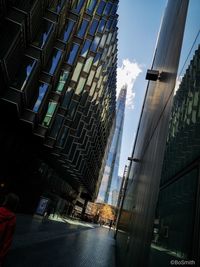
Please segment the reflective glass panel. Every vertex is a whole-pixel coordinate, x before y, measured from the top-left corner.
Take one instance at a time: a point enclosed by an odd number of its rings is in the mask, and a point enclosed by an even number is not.
[[[81,26],[77,34],[77,36],[82,38],[84,36],[89,22],[87,20],[83,19]]]
[[[104,47],[107,36],[107,34],[103,34],[101,41],[99,46],[102,48]]]
[[[100,53],[97,53],[94,59],[94,64],[93,62],[94,66],[97,66],[99,62],[101,55]]]
[[[63,109],[64,107],[66,110],[71,100],[72,95],[73,93],[73,89],[70,87],[69,87],[66,92],[65,94],[61,105]]]
[[[90,49],[91,51],[96,52],[96,51],[98,47],[98,45],[100,41],[100,37],[96,36],[94,39]]]
[[[97,9],[97,14],[101,15],[102,14],[106,4],[105,1],[100,1],[99,5]]]
[[[91,40],[86,39],[84,45],[82,49],[81,54],[82,57],[86,57],[89,50],[91,44]]]
[[[53,125],[50,132],[50,136],[54,138],[56,138],[58,134],[62,124],[64,117],[59,115],[56,115],[56,117],[54,121]]]
[[[54,12],[58,14],[58,12],[59,14],[63,6],[66,1],[64,0],[55,0],[57,1],[53,1],[49,9]]]
[[[104,15],[108,16],[109,15],[113,4],[109,2],[108,2],[105,9],[104,10]]]
[[[64,144],[66,140],[66,137],[68,132],[68,128],[66,127],[64,127],[62,131],[62,133],[59,138],[57,144],[58,146],[62,147]]]
[[[57,106],[57,102],[56,102],[52,100],[50,100],[48,104],[48,107],[47,112],[42,123],[43,126],[47,126],[48,127],[51,121],[53,115]]]
[[[99,24],[98,31],[98,32],[102,33],[104,30],[106,22],[104,19],[102,19]]]
[[[94,57],[90,56],[86,61],[86,62],[84,66],[83,71],[87,73],[89,72],[94,59]]]
[[[86,78],[80,77],[78,84],[76,88],[76,89],[75,93],[78,94],[79,94],[83,91],[86,80]]]
[[[51,32],[52,32],[53,28],[53,23],[45,19],[44,18],[42,25],[41,25],[34,41],[33,40],[33,45],[34,45],[40,48],[43,48],[47,41]]]
[[[85,0],[73,0],[72,7],[72,11],[76,13],[79,13],[83,5]]]
[[[56,88],[56,92],[60,92],[58,93],[62,92],[64,87],[69,75],[69,71],[63,70],[62,70],[59,80],[59,81]]]
[[[90,86],[92,82],[93,78],[95,74],[95,71],[91,70],[87,80],[87,85]]]
[[[113,15],[115,15],[117,11],[118,5],[117,4],[113,4],[113,7],[111,13]]]
[[[25,56],[21,65],[15,77],[15,78],[12,83],[12,87],[13,85],[16,89],[23,90],[28,82],[29,79],[33,71],[35,66],[36,66],[37,61],[36,60]]]
[[[91,27],[90,25],[89,33],[92,35],[94,35],[96,31],[98,24],[99,21],[95,19],[92,21]]]
[[[113,20],[114,19],[109,19],[107,22],[106,26],[106,30],[109,31],[111,27]]]
[[[34,113],[35,112],[38,112],[40,106],[46,93],[48,89],[48,84],[42,83],[41,83],[40,87],[39,85],[38,95],[37,99],[33,108]]]
[[[86,12],[90,14],[92,14],[96,5],[97,1],[98,0],[88,0],[86,8]]]
[[[57,67],[61,59],[62,51],[57,49],[54,49],[53,56],[49,61],[48,63],[45,71],[48,73],[52,75],[54,74]]]
[[[76,21],[68,20],[67,19],[67,23],[64,29],[61,34],[60,38],[62,41],[67,42],[70,36],[74,26],[75,22]]]
[[[72,78],[73,81],[77,81],[81,72],[83,64],[84,63],[78,62],[75,69],[74,68],[74,72]]]
[[[72,65],[73,64],[77,54],[79,47],[79,45],[75,43],[74,43],[69,54],[68,55],[67,59],[67,63]]]

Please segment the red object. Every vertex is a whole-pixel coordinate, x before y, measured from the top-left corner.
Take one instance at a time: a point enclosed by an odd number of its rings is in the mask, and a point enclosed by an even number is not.
[[[0,266],[2,265],[4,261],[12,242],[13,236],[15,230],[16,222],[16,218],[15,214],[5,207],[0,207]]]

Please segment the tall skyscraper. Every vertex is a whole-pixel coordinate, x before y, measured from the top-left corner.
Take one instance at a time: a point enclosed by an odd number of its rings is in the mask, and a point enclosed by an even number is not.
[[[0,50],[0,98],[1,104],[0,121],[2,126],[0,132],[0,149],[3,156],[2,162],[1,177],[4,187],[19,194],[22,201],[22,209],[33,210],[39,195],[46,193],[72,201],[74,194],[92,200],[98,190],[97,185],[101,163],[115,113],[116,78],[117,56],[117,27],[118,15],[116,14],[118,6],[118,0],[85,0],[61,1],[55,0],[0,1],[0,33],[1,37]]]
[[[102,180],[98,195],[97,202],[102,202],[107,203],[113,205],[117,205],[116,193],[120,191],[120,186],[118,174],[121,146],[123,130],[124,118],[125,106],[127,90],[127,85],[123,86],[121,90],[117,101],[116,114],[116,119],[114,127],[113,137],[109,151],[103,174]]]
[[[183,37],[189,0],[168,0],[160,29],[152,65],[148,71],[146,77],[149,81],[146,92],[132,154],[130,158],[130,164],[127,174],[129,180],[126,195],[122,203],[121,214],[119,218],[118,230],[116,238],[119,248],[118,253],[121,257],[121,264],[128,267],[133,265],[139,267],[148,266],[148,259],[153,229],[155,211],[158,195],[167,136],[170,114],[172,106],[173,96]],[[171,261],[167,261],[168,266]]]

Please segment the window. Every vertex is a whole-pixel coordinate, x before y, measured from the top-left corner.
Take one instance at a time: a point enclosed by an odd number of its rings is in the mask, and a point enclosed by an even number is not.
[[[106,26],[106,30],[109,31],[111,27],[113,20],[114,19],[109,19],[107,22]]]
[[[80,77],[78,84],[76,88],[76,89],[75,93],[79,95],[79,93],[80,95],[83,90],[85,85],[86,79],[87,78]]]
[[[96,5],[97,1],[98,0],[88,0],[86,8],[86,12],[90,14],[92,14]]]
[[[62,92],[64,87],[69,75],[69,71],[63,70],[62,70],[59,80],[58,84],[56,88],[56,92],[60,93]]]
[[[45,95],[48,89],[48,86],[50,85],[43,83],[41,83],[41,85],[39,87],[37,99],[34,105],[33,110],[34,112],[38,112],[39,109]]]
[[[94,39],[90,49],[91,51],[96,52],[98,45],[100,41],[100,37],[96,36]]]
[[[76,21],[69,20],[68,19],[65,27],[61,34],[60,39],[65,42],[67,42],[70,36],[74,26],[75,22]]]
[[[92,21],[91,27],[90,25],[89,33],[92,35],[94,35],[96,31],[98,24],[99,21],[95,19]]]
[[[78,37],[82,38],[84,36],[89,22],[87,20],[83,19],[82,22],[81,26],[77,34]]]
[[[56,115],[56,117],[54,121],[53,125],[50,132],[50,136],[53,138],[56,138],[61,127],[64,117],[60,115]]]
[[[89,93],[90,96],[93,96],[94,93],[96,88],[97,83],[95,82],[93,82],[92,86]]]
[[[99,24],[98,31],[98,32],[102,33],[104,30],[106,22],[104,19],[102,19]]]
[[[54,113],[57,106],[57,102],[56,102],[52,100],[50,100],[48,104],[48,107],[47,112],[42,123],[43,126],[47,126],[47,127],[49,126]]]
[[[100,1],[99,5],[97,9],[97,14],[102,15],[104,9],[106,4],[104,1]]]
[[[79,45],[75,43],[74,43],[69,54],[68,55],[67,59],[67,63],[72,65],[73,64],[77,54],[79,47]]]
[[[91,40],[86,39],[84,45],[82,49],[81,54],[82,57],[86,57],[89,50],[91,44]]]
[[[111,15],[115,15],[117,11],[118,5],[117,4],[113,4],[112,11],[111,10]]]
[[[69,107],[68,112],[68,117],[69,115],[72,119],[73,117],[75,112],[78,105],[78,102],[72,100]]]
[[[93,78],[95,74],[95,71],[91,70],[87,80],[87,85],[90,86],[91,86]]]
[[[22,91],[24,89],[28,82],[33,71],[36,66],[37,62],[35,59],[30,58],[26,56],[25,56],[21,65],[12,83],[12,86]]]
[[[109,44],[111,40],[112,36],[112,33],[109,33],[106,43],[107,44]]]
[[[61,10],[64,5],[64,3],[67,1],[63,0],[57,0],[55,1],[54,1],[51,3],[50,10],[58,14],[59,14]]]
[[[94,57],[90,56],[86,61],[86,62],[84,66],[83,71],[87,73],[89,72],[94,59]]]
[[[72,7],[72,11],[76,13],[79,13],[83,5],[85,0],[73,0]]]
[[[69,87],[66,92],[64,96],[63,100],[61,104],[62,108],[63,108],[67,109],[72,97],[73,91],[74,90],[70,87]]]
[[[47,41],[51,32],[52,32],[53,28],[53,23],[45,19],[44,18],[41,27],[40,25],[39,31],[36,36],[35,41],[34,39],[33,45],[40,48],[43,48]]]
[[[73,81],[77,81],[80,75],[83,65],[83,64],[84,63],[78,62],[75,69],[74,70],[72,78]]]
[[[59,138],[57,144],[58,146],[62,147],[64,144],[65,143],[68,132],[68,128],[66,127],[64,127],[62,131],[62,133]]]
[[[104,15],[108,16],[109,15],[113,4],[110,2],[108,2],[105,9],[104,10]]]
[[[99,78],[99,76],[101,72],[102,66],[99,66],[96,73],[95,77],[98,78]]]
[[[96,66],[98,65],[101,55],[100,53],[97,53],[94,59],[94,61],[93,65]]]
[[[107,36],[107,34],[103,34],[99,47],[103,48],[104,47]]]
[[[52,75],[54,74],[61,59],[62,51],[57,49],[54,49],[53,56],[49,61],[48,63],[45,71],[50,74]]]

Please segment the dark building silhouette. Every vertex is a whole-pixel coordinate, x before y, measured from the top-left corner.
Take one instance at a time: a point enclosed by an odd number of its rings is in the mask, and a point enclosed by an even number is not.
[[[188,4],[189,0],[169,0],[167,4],[161,26],[151,69],[147,73],[146,77],[149,81],[141,114],[132,155],[131,154],[129,168],[127,174],[127,179],[128,183],[125,197],[122,202],[123,204],[119,218],[118,229],[116,238],[119,250],[118,256],[121,256],[121,261],[124,266],[134,266],[141,267],[148,266],[148,259],[152,236],[154,222],[154,218],[159,190],[163,162],[171,109],[175,84],[183,36]],[[164,261],[162,264],[156,266],[164,266]],[[166,263],[170,266],[170,260]]]
[[[98,190],[98,177],[104,152],[115,112],[116,75],[117,53],[117,13],[118,1],[83,0],[63,1],[53,0],[2,1],[0,3],[0,35],[1,39],[0,48],[0,121],[1,125],[0,136],[1,166],[1,174],[2,187],[4,191],[14,191],[20,195],[22,211],[30,212],[34,211],[40,195],[46,195],[55,200],[60,206],[64,206],[64,198],[70,206],[78,197],[90,200],[94,198]]]

